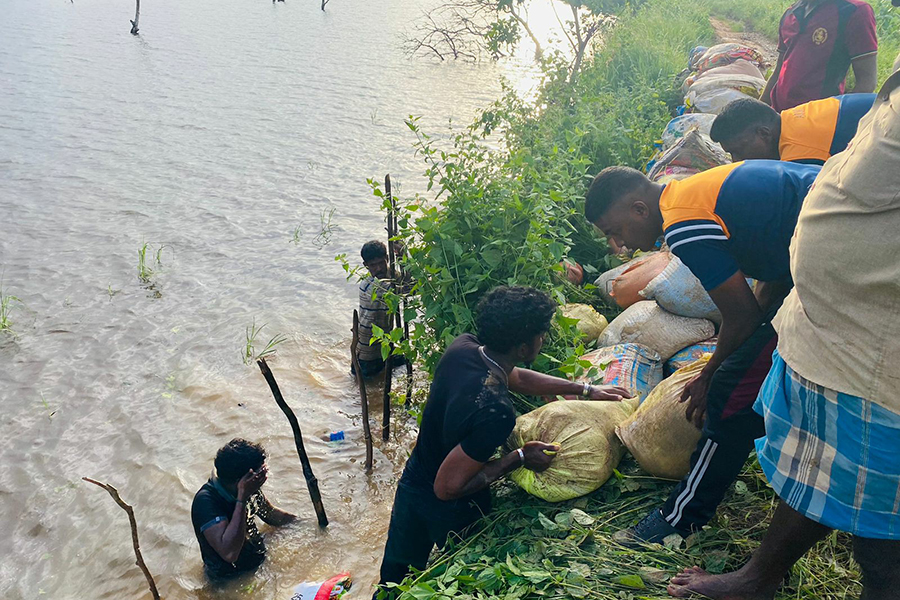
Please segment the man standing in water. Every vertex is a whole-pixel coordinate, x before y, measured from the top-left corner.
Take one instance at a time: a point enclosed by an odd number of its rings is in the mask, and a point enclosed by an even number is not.
[[[382,357],[380,344],[370,344],[374,325],[387,332],[391,329],[387,304],[382,298],[394,285],[390,273],[387,248],[384,243],[373,239],[362,246],[361,257],[369,273],[359,283],[359,342],[357,350],[357,357],[363,377],[371,377],[384,370],[385,362]],[[395,356],[392,363],[395,367],[406,363],[403,356]]]
[[[260,490],[267,478],[266,453],[262,446],[237,437],[217,451],[214,473],[195,495],[192,506],[192,521],[207,575],[212,579],[222,579],[255,569],[264,561],[266,549],[262,537],[254,524],[255,515],[271,526],[282,526],[294,520],[295,516],[273,506]]]
[[[401,582],[412,568],[424,569],[433,546],[442,547],[450,533],[459,533],[491,509],[488,485],[521,466],[539,473],[549,467],[558,446],[534,441],[492,460],[496,449],[505,443],[515,424],[515,412],[508,393],[512,391],[535,396],[578,395],[585,399],[618,401],[630,395],[624,388],[577,383],[517,367],[521,363],[528,364],[537,358],[557,307],[547,295],[532,287],[497,287],[484,297],[477,307],[476,325],[479,337],[463,333],[448,347],[436,368],[417,441],[398,485],[381,570],[381,584]]]

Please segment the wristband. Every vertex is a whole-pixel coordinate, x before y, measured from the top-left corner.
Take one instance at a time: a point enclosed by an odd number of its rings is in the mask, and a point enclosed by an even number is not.
[[[525,465],[525,457],[524,452],[522,448],[517,448],[517,452],[520,460],[520,465],[523,466]]]
[[[583,387],[581,395],[582,398],[589,398],[591,392],[592,386],[589,382],[585,381],[583,385]]]

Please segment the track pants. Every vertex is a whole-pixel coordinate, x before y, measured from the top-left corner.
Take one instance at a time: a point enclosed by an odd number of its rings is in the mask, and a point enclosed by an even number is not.
[[[712,377],[708,393],[707,414],[702,436],[691,458],[691,470],[670,495],[661,512],[666,521],[684,535],[700,528],[711,519],[729,487],[740,472],[754,445],[754,440],[765,435],[764,421],[752,408],[760,388],[772,365],[772,354],[777,344],[777,334],[768,319],[733,353],[723,363]]]

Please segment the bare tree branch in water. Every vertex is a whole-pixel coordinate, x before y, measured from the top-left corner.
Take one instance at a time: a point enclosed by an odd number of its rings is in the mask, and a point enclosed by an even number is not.
[[[528,24],[527,0],[450,0],[425,12],[410,34],[406,36],[405,47],[410,55],[431,55],[443,60],[447,58],[470,60],[477,60],[482,52],[488,52],[494,58],[499,58],[520,39],[520,30],[525,32],[535,44],[537,58],[541,58],[542,50],[540,42]]]
[[[322,0],[321,3],[321,10],[324,11],[327,4],[330,0]]]
[[[132,35],[138,35],[139,29],[140,5],[140,0],[136,0],[136,9],[135,16],[134,20],[130,21],[132,25],[131,32]]]
[[[81,477],[85,481],[91,483],[100,487],[107,491],[113,499],[128,515],[131,530],[133,546],[136,558],[136,564],[142,571],[148,583],[152,596],[154,600],[159,600],[160,596],[153,578],[142,557],[138,536],[136,520],[134,514],[133,508],[122,500],[117,489],[111,485],[86,477]]]

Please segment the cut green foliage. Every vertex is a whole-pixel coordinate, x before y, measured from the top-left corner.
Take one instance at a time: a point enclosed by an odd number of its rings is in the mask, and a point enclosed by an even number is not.
[[[251,364],[257,360],[274,354],[278,345],[288,340],[287,335],[281,334],[277,334],[268,340],[264,348],[257,352],[255,347],[256,339],[266,324],[257,327],[254,320],[251,325],[245,329],[245,344],[241,353],[244,364]]]
[[[333,218],[335,211],[334,207],[329,209],[323,209],[320,215],[320,227],[319,231],[312,242],[315,247],[322,248],[330,242],[336,227],[333,223]]]
[[[13,295],[6,294],[3,292],[2,283],[0,283],[0,332],[13,333],[11,314],[14,309],[17,305],[22,305],[22,301],[17,297]]]
[[[162,266],[161,258],[163,250],[169,246],[161,245],[154,251],[153,246],[148,243],[144,243],[138,251],[138,275],[139,279],[142,283],[149,284],[152,277],[158,268]]]

